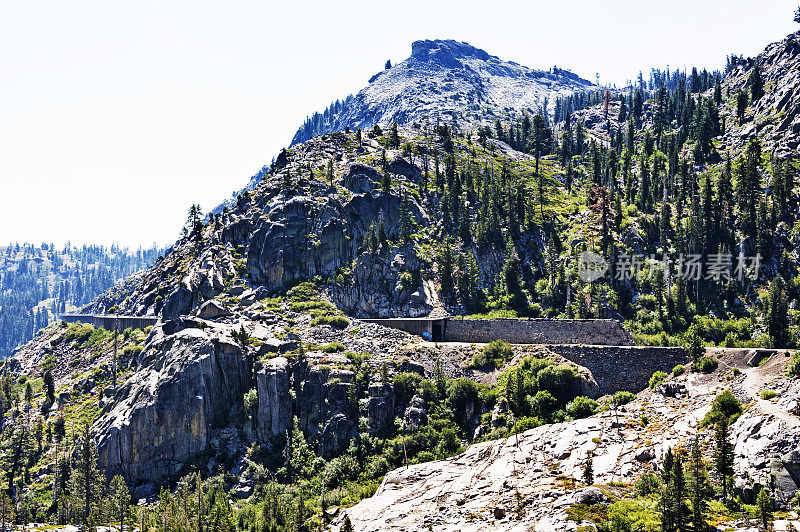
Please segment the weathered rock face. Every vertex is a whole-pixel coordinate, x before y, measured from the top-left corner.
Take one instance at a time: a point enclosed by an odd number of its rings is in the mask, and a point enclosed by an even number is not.
[[[267,442],[274,438],[285,434],[291,423],[292,415],[292,404],[290,392],[290,371],[288,359],[279,357],[268,361],[262,369],[257,373],[256,378],[258,401],[258,408],[256,422],[256,428],[259,439],[263,442]]]
[[[325,196],[320,199],[307,196],[287,197],[281,194],[275,197],[265,206],[248,244],[247,253],[247,273],[252,281],[263,285],[269,292],[282,289],[300,280],[316,276],[331,277],[340,267],[349,266],[359,246],[361,237],[370,225],[385,220],[389,238],[396,238],[400,226],[395,222],[401,218],[402,201],[397,195],[371,190],[355,196],[343,206],[336,198]],[[406,204],[410,216],[421,222],[424,216],[421,208],[412,198]],[[356,169],[362,176],[374,171],[359,164]]]
[[[768,45],[763,52],[754,58],[748,58],[739,62],[726,75],[722,90],[735,96],[740,90],[750,90],[750,76],[757,63],[760,67],[765,93],[760,99],[751,100],[742,123],[732,117],[726,122],[726,130],[722,137],[723,142],[727,147],[738,149],[757,136],[765,149],[773,153],[775,158],[782,159],[794,156],[800,143],[800,31],[788,35],[785,39]]]
[[[372,434],[379,432],[388,426],[394,417],[394,391],[391,384],[378,382],[369,385],[369,393],[370,397],[368,402],[369,420],[369,429]]]
[[[337,306],[345,310],[348,314],[360,317],[420,316],[429,314],[438,300],[435,290],[423,282],[420,262],[412,246],[406,246],[401,248],[397,247],[374,254],[362,254],[355,260],[352,272],[352,278],[344,280],[331,287],[329,294]]]
[[[262,284],[270,291],[278,290],[297,281],[318,275],[329,276],[351,260],[354,250],[352,226],[341,204],[333,198],[324,198],[321,203],[315,198],[303,196],[289,197],[280,196],[274,199],[258,223],[251,237],[247,255],[247,273],[254,282]]]
[[[128,479],[139,483],[159,481],[172,475],[190,458],[206,450],[213,432],[226,425],[231,416],[241,407],[242,395],[250,387],[251,362],[236,344],[215,329],[186,328],[168,336],[156,329],[141,355],[143,369],[135,373],[123,386],[122,398],[94,424],[94,430],[98,435],[99,465],[109,474],[121,473]]]
[[[424,398],[416,394],[411,400],[410,403],[405,412],[403,420],[405,430],[410,431],[415,431],[426,424],[428,419],[426,405]]]
[[[352,163],[347,166],[344,172],[342,180],[342,184],[349,190],[357,194],[361,194],[368,193],[379,187],[382,179],[380,172],[369,166],[358,163]]]

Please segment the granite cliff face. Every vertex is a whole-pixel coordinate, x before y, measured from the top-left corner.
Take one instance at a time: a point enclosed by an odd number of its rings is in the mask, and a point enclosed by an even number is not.
[[[356,95],[345,100],[337,112],[314,116],[298,129],[292,140],[292,145],[303,142],[315,135],[358,128],[366,129],[376,124],[387,125],[396,122],[402,126],[428,119],[432,122],[439,120],[449,123],[454,119],[462,123],[490,123],[497,117],[518,113],[525,109],[536,112],[546,104],[545,99],[553,103],[556,96],[595,88],[592,83],[566,70],[555,68],[546,71],[531,69],[510,61],[504,61],[466,43],[452,40],[420,40],[412,43],[412,55],[404,61],[373,76],[368,85]]]
[[[756,99],[750,98],[751,104],[745,113],[745,119],[740,123],[730,120],[730,126],[723,138],[726,144],[735,148],[741,147],[750,139],[758,136],[766,148],[774,148],[779,157],[784,157],[794,154],[800,144],[800,31],[767,46],[762,53],[753,58],[748,58],[738,62],[726,76],[722,89],[736,95],[741,89],[750,92],[752,88],[750,77],[755,67],[760,68],[764,84],[764,95]]]

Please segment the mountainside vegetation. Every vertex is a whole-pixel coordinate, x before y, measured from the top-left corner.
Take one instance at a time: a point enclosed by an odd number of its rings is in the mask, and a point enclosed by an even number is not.
[[[708,524],[758,519],[767,528],[775,507],[791,508],[776,495],[797,492],[788,472],[770,486],[752,474],[766,474],[767,453],[789,471],[796,470],[797,355],[773,354],[763,372],[750,348],[795,348],[800,340],[798,245],[800,225],[794,110],[783,80],[800,62],[795,34],[753,59],[730,56],[724,72],[654,70],[625,89],[602,88],[561,69],[533,71],[456,41],[417,41],[410,59],[376,74],[366,89],[310,119],[249,190],[207,217],[193,204],[179,241],[165,254],[96,249],[8,248],[0,287],[28,286],[21,339],[34,339],[5,363],[0,381],[2,471],[0,520],[167,530],[366,530],[374,516],[362,499],[405,489],[443,466],[457,468],[504,460],[496,492],[507,496],[519,470],[547,477],[548,492],[521,494],[515,484],[515,502],[458,516],[457,524],[489,518],[498,527],[538,518],[574,521],[584,530],[703,530]],[[449,314],[482,317],[606,318],[620,320],[640,345],[685,347],[686,365],[652,374],[649,391],[600,390],[591,373],[541,346],[512,346],[499,339],[484,346],[429,343],[360,318]],[[159,316],[162,320],[145,330],[109,331],[82,324],[52,323],[52,313],[83,305],[104,289],[86,308],[93,312]],[[426,491],[404,499],[425,506],[433,496],[440,513],[455,512],[479,493],[443,502]],[[152,265],[129,282],[104,290],[148,261]],[[562,500],[555,518],[543,508],[543,499]],[[490,75],[502,94],[484,88],[481,73]],[[622,449],[632,438],[647,442],[647,449]],[[742,450],[754,433],[764,438],[756,449]],[[528,87],[524,102],[513,98],[518,87]],[[486,467],[472,481],[499,474]]]
[[[155,248],[133,252],[119,247],[85,246],[78,247],[69,245],[59,248],[52,244],[43,243],[39,245],[14,243],[0,248],[0,358],[6,358],[19,346],[32,339],[37,332],[56,320],[60,314],[80,308],[125,278],[152,264],[163,251]]]

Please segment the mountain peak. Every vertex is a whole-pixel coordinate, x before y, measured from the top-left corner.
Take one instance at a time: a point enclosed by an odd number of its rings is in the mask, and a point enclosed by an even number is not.
[[[316,135],[357,128],[366,129],[378,124],[388,125],[394,122],[404,125],[422,121],[426,118],[456,120],[464,124],[486,124],[499,118],[505,120],[523,111],[548,113],[557,96],[564,96],[577,92],[598,89],[590,82],[564,69],[539,70],[526,67],[511,61],[505,61],[465,42],[438,39],[413,41],[411,57],[388,69],[380,71],[369,79],[369,84],[354,96],[349,96],[343,101],[338,100],[322,113],[314,113],[298,130],[292,139],[292,145],[303,142]]]
[[[497,57],[492,56],[485,51],[475,47],[465,42],[461,42],[453,40],[440,40],[418,40],[412,43],[412,53],[411,58],[421,61],[435,61],[447,66],[451,66],[457,68],[462,65],[457,58],[472,58],[485,61]]]

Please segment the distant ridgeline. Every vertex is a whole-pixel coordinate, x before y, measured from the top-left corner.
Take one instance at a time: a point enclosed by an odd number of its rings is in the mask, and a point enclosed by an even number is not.
[[[39,246],[25,243],[0,247],[0,358],[7,358],[16,347],[32,339],[36,332],[56,319],[57,315],[85,305],[124,278],[151,265],[164,250],[156,248],[132,251],[116,247],[90,246],[74,247],[69,244],[59,250],[52,244],[43,243]]]

